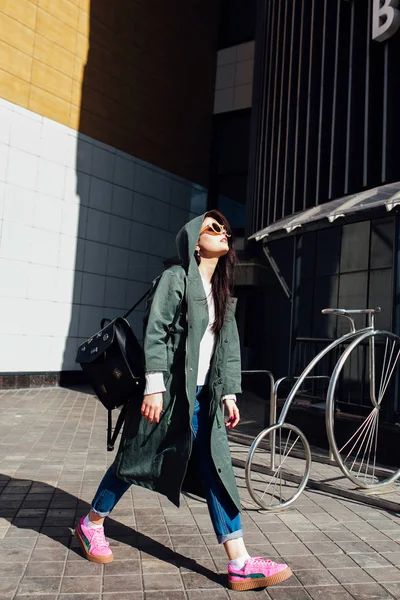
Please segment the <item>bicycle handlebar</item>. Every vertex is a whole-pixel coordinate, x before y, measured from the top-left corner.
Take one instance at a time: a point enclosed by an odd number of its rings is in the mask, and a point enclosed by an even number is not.
[[[345,316],[351,314],[372,314],[381,313],[381,308],[379,307],[369,309],[350,309],[330,308],[326,308],[322,310],[322,314],[329,314],[339,316]]]

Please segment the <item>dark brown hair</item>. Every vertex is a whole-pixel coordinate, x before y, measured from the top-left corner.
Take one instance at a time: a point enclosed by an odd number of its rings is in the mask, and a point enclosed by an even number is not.
[[[211,280],[213,297],[215,308],[215,320],[211,330],[216,334],[221,330],[224,320],[227,303],[232,296],[234,284],[234,272],[236,261],[236,254],[233,243],[234,241],[229,223],[223,214],[216,210],[211,210],[205,214],[205,217],[210,217],[225,227],[226,231],[232,236],[228,238],[229,252],[225,255],[219,258],[218,263]]]

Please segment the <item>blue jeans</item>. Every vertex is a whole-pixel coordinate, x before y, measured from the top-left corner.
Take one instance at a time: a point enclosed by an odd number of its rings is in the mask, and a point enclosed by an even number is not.
[[[219,543],[223,543],[231,539],[243,537],[240,514],[219,478],[212,460],[210,448],[210,438],[209,401],[207,388],[199,386],[197,390],[194,413],[191,425],[193,446],[192,451],[198,473],[202,479],[208,507],[211,520]],[[103,517],[107,516],[130,486],[130,484],[122,480],[115,475],[110,467],[103,478],[92,502],[92,511]]]

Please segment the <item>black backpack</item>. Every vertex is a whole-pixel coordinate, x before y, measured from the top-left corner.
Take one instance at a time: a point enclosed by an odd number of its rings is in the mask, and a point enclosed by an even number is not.
[[[128,401],[135,401],[142,402],[145,385],[144,352],[127,319],[130,313],[147,297],[145,310],[144,327],[146,326],[152,301],[161,276],[158,276],[153,282],[151,287],[123,317],[118,317],[111,321],[103,318],[101,322],[101,329],[79,346],[75,360],[81,367],[86,374],[90,384],[98,398],[108,411],[107,450],[113,450],[115,442],[124,420]],[[113,433],[111,410],[123,406]],[[169,329],[169,336],[174,331],[182,306],[181,301]]]

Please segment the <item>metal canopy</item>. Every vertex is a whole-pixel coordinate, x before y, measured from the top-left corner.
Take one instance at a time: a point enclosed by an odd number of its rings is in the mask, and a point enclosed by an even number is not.
[[[400,182],[396,182],[390,184],[384,185],[352,195],[343,197],[302,211],[279,220],[252,235],[248,238],[259,241],[275,233],[282,232],[290,233],[295,229],[321,220],[326,219],[331,223],[340,217],[383,206],[389,211],[400,204]]]

